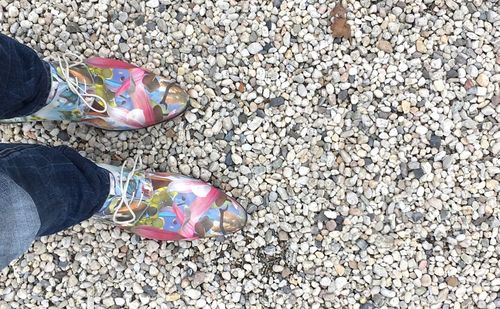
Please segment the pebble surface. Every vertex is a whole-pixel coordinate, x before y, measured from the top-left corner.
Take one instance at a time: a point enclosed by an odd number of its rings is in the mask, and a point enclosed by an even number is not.
[[[118,165],[140,153],[147,168],[184,174],[207,180],[236,196],[252,215],[244,232],[225,239],[167,243],[148,242],[91,220],[62,233],[41,239],[12,266],[0,273],[0,308],[269,308],[500,308],[499,232],[500,160],[500,105],[499,6],[492,0],[347,1],[347,19],[353,34],[351,41],[331,37],[330,12],[336,3],[324,1],[247,1],[225,0],[211,1],[123,0],[92,1],[76,0],[0,0],[0,30],[47,56],[55,52],[71,51],[79,54],[122,58],[176,81],[188,89],[193,100],[190,112],[170,123],[133,132],[105,132],[74,123],[33,123],[0,126],[1,141],[72,146],[94,161]]]

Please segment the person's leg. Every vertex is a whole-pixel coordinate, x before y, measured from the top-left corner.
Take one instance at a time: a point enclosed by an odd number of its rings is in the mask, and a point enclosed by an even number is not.
[[[189,95],[182,87],[135,65],[118,60],[94,57],[88,59],[75,55],[55,53],[50,63],[42,61],[33,50],[0,33],[0,122],[5,123],[49,120],[54,122],[63,120],[83,122],[99,128],[111,130],[127,130],[144,128],[169,120],[182,114],[189,105]]]
[[[7,176],[0,174],[0,211],[2,215],[0,217],[0,270],[8,266],[10,262],[23,254],[30,246],[34,240],[40,228],[40,221],[36,207],[30,195]]]
[[[0,119],[5,119],[30,115],[37,111],[46,105],[51,86],[51,80],[49,67],[47,63],[41,60],[35,51],[8,37],[0,33]]]
[[[180,175],[158,172],[144,172],[137,169],[137,165],[130,171],[115,166],[103,165],[99,166],[81,156],[74,150],[64,146],[56,147],[22,144],[0,144],[0,173],[8,177],[28,194],[35,204],[40,221],[40,227],[36,236],[41,236],[56,233],[93,216],[113,223],[117,226],[146,238],[161,240],[195,239],[205,237],[215,237],[237,232],[245,226],[247,219],[246,211],[237,201],[220,190],[203,181]]]
[[[40,220],[41,225],[37,235],[41,236],[56,233],[89,218],[97,212],[107,199],[110,188],[110,176],[109,172],[83,157],[76,151],[65,146],[55,147],[48,147],[40,145],[16,144],[0,144],[0,172],[8,177],[21,188],[28,193],[36,206]]]

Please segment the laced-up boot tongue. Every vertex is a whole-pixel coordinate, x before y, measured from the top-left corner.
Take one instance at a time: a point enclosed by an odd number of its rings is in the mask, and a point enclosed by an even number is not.
[[[87,108],[96,113],[107,113],[108,105],[105,99],[95,93],[95,89],[91,88],[94,86],[95,82],[94,78],[81,56],[71,53],[67,53],[61,56],[57,55],[56,61],[57,71],[58,74],[66,84],[69,91],[75,94]]]
[[[149,207],[146,200],[150,198],[149,194],[152,190],[150,181],[141,173],[136,172],[138,162],[137,158],[131,171],[127,171],[123,168],[102,164],[98,165],[110,172],[110,192],[108,198],[103,206],[96,215],[96,217],[112,221],[120,226],[132,226],[146,214]]]

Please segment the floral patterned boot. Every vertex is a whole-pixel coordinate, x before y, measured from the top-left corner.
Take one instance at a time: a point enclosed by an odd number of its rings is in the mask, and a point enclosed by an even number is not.
[[[126,171],[122,168],[106,165],[99,165],[109,171],[111,176],[111,192],[105,204],[95,216],[110,222],[113,222],[122,228],[145,238],[160,240],[192,240],[200,238],[220,236],[239,231],[246,225],[247,215],[245,209],[233,199],[218,189],[205,182],[188,177],[166,173],[137,172],[135,166],[132,171]]]
[[[96,127],[109,130],[127,130],[143,128],[157,124],[173,118],[184,112],[188,105],[189,96],[181,87],[138,67],[119,60],[92,57],[84,61],[81,57],[74,55],[65,55],[50,64],[52,83],[47,105],[32,115],[5,120],[1,122],[16,122],[54,120],[65,120],[83,122]],[[69,61],[69,57],[76,58],[76,61]]]

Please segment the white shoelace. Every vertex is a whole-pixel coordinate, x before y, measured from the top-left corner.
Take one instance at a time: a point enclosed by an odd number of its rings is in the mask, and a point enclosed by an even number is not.
[[[87,92],[87,85],[85,80],[83,80],[83,88],[80,84],[77,78],[73,78],[70,73],[70,69],[81,65],[86,66],[84,59],[80,56],[70,52],[66,52],[61,56],[57,54],[57,61],[61,70],[62,75],[65,80],[69,90],[76,94],[92,111],[99,113],[104,113],[108,110],[108,105],[104,99],[100,96],[95,94],[91,94]],[[104,109],[97,109],[92,106],[95,99],[100,101]],[[70,64],[70,57],[78,59]]]
[[[127,193],[130,182],[134,176],[135,172],[142,166],[142,160],[138,154],[134,160],[134,164],[132,170],[128,174],[126,178],[124,176],[125,163],[122,165],[119,179],[121,195],[121,199],[115,210],[112,218],[114,223],[121,224],[132,224],[136,222],[137,217],[129,202],[134,200],[137,191],[137,187],[129,200]],[[132,218],[127,220],[120,220],[116,217],[124,204]],[[138,204],[141,204],[143,200],[143,196],[142,193]]]

